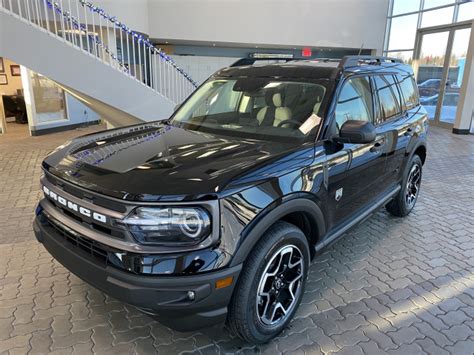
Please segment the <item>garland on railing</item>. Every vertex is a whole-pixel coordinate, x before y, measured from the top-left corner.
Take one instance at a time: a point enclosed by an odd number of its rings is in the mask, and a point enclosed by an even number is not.
[[[132,40],[136,40],[138,43],[142,43],[156,54],[158,54],[162,60],[169,63],[172,67],[187,79],[193,86],[198,87],[197,83],[182,69],[175,63],[173,59],[164,52],[163,52],[161,48],[157,48],[144,36],[132,30],[124,24],[117,20],[117,18],[110,16],[102,9],[85,0],[78,0],[81,5],[87,7],[90,11],[98,14],[108,21],[112,23],[121,30],[132,36]],[[88,30],[85,25],[80,23],[69,11],[64,11],[57,2],[53,2],[52,0],[45,0],[48,7],[52,9],[65,18],[72,24],[74,28],[83,32],[97,44],[101,48],[115,61],[119,64],[123,71],[129,74],[129,68],[122,63],[115,54],[98,36],[90,35]]]
[[[123,23],[119,21],[115,16],[111,16],[107,14],[104,10],[92,4],[92,2],[84,0],[79,0],[80,4],[85,7],[89,8],[89,10],[98,14],[108,21],[112,23],[121,30],[127,33],[132,36],[132,38],[136,39],[138,43],[142,43],[160,56],[164,60],[168,62],[171,65],[189,81],[195,86],[198,84],[182,69],[175,63],[173,59],[169,56],[160,48],[156,48],[147,38],[131,29]]]
[[[101,48],[115,61],[121,66],[123,71],[127,73],[129,72],[129,69],[123,64],[121,62],[112,50],[97,36],[89,34],[89,32],[85,25],[81,24],[69,11],[65,11],[61,8],[57,2],[53,2],[49,0],[45,0],[48,7],[57,13],[61,16],[65,17],[67,21],[71,22],[74,28],[83,32],[97,44]]]

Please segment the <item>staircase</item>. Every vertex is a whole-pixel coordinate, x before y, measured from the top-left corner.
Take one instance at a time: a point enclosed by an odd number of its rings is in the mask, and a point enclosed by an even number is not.
[[[60,86],[97,112],[114,126],[124,125],[165,118],[171,114],[175,106],[183,101],[197,86],[190,76],[177,66],[173,59],[160,49],[153,46],[146,37],[133,31],[116,18],[108,14],[102,9],[85,0],[0,0],[0,55],[8,58],[55,81]]]

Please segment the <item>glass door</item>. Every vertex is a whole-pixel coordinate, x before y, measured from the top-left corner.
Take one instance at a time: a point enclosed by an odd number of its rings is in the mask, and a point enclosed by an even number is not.
[[[429,120],[437,120],[436,111],[443,84],[443,70],[446,59],[446,54],[449,36],[449,31],[429,33],[422,34],[420,45],[419,57],[417,61],[418,65],[417,72],[417,81],[420,97],[420,102],[425,108],[428,114]]]
[[[470,27],[450,25],[422,29],[418,30],[415,53],[415,68],[420,96],[420,103],[425,107],[432,124],[451,128],[455,120],[459,100],[470,33]]]
[[[456,116],[457,109],[459,101],[461,88],[463,80],[464,69],[466,61],[466,57],[468,48],[471,29],[469,28],[455,30],[452,43],[452,49],[450,55],[447,82],[443,100],[440,111],[440,121],[452,124],[454,123]]]

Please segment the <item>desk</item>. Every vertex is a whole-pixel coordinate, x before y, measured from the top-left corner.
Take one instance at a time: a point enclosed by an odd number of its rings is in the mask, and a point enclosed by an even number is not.
[[[14,117],[16,122],[25,124],[28,122],[27,119],[26,107],[23,95],[2,95],[2,100],[3,108],[2,113],[5,118],[3,119],[5,120],[10,117]]]

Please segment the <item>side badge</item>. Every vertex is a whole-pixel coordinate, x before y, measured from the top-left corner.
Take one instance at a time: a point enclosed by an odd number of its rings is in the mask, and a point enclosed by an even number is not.
[[[343,194],[343,188],[340,188],[336,190],[335,197],[335,199],[338,203],[341,199]]]

